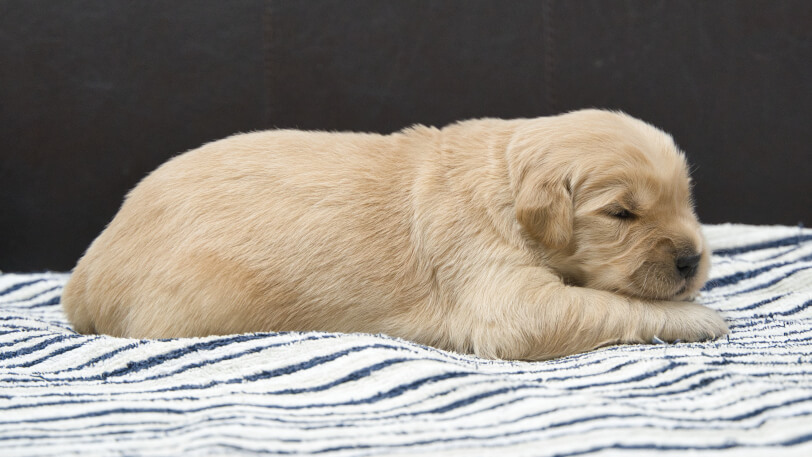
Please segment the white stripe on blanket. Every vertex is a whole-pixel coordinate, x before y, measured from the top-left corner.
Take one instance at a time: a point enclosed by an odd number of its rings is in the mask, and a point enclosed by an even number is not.
[[[0,274],[0,456],[128,455],[137,456],[308,454],[345,456],[392,455],[494,455],[515,456],[646,455],[655,451],[673,455],[812,455],[812,231],[795,227],[706,226],[709,241],[714,250],[712,277],[699,300],[722,313],[730,324],[730,336],[709,343],[612,346],[588,353],[537,363],[492,361],[447,352],[380,335],[308,333],[269,333],[168,340],[138,340],[78,335],[71,330],[58,304],[66,274]]]

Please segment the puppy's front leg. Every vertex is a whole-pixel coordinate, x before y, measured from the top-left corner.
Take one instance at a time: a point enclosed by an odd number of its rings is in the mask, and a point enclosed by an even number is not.
[[[476,308],[485,313],[476,329],[472,334],[474,351],[479,355],[509,359],[540,360],[583,352],[611,344],[636,343],[650,343],[655,336],[666,341],[680,340],[690,342],[715,338],[727,333],[727,327],[722,317],[715,311],[695,303],[666,301],[649,301],[627,297],[604,291],[564,285],[548,273],[536,268],[526,268],[502,283],[513,287],[500,287],[496,295],[486,293],[479,296],[490,295],[492,307],[482,306]]]

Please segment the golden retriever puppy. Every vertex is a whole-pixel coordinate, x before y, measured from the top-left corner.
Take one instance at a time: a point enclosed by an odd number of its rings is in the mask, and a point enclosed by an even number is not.
[[[725,322],[715,311],[685,300],[697,292],[707,278],[709,254],[692,206],[686,160],[667,134],[626,114],[587,109],[553,117],[512,120],[485,119],[460,122],[441,129],[417,126],[389,135],[275,130],[236,135],[178,156],[154,171],[130,192],[116,217],[92,244],[74,270],[62,297],[64,309],[78,332],[145,338],[187,337],[257,331],[319,331],[384,333],[440,348],[492,358],[540,360],[585,351],[607,344],[651,342],[654,336],[667,340],[697,341],[725,334]]]

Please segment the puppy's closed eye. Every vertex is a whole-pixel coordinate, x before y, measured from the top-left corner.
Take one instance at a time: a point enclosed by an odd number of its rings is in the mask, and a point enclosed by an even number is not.
[[[634,220],[637,216],[635,213],[621,206],[611,206],[605,210],[606,215],[619,220]]]

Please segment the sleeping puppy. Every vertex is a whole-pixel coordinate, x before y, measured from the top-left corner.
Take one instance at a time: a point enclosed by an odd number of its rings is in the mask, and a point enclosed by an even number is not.
[[[710,256],[692,205],[685,158],[666,133],[622,113],[585,110],[552,117],[512,120],[484,119],[461,122],[439,129],[417,126],[389,135],[278,130],[236,135],[175,157],[152,173],[130,192],[116,217],[91,245],[75,268],[61,300],[76,331],[142,338],[186,337],[260,331],[318,331],[383,333],[450,350],[491,358],[540,360],[576,353],[611,344],[649,342],[653,339],[695,341],[717,337],[728,330],[717,312],[686,300],[695,294],[707,278]]]

